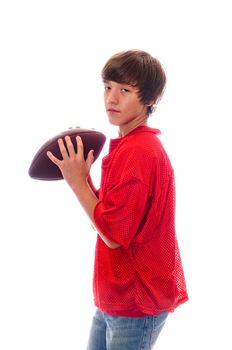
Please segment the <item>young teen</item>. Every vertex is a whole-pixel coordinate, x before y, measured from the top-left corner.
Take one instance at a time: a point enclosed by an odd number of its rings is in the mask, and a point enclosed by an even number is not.
[[[158,137],[159,131],[148,126],[148,118],[161,98],[166,84],[166,75],[159,61],[146,52],[137,49],[116,54],[107,61],[102,71],[105,107],[110,123],[118,127],[119,137],[111,140],[108,155],[103,158],[100,190],[96,191],[90,177],[90,170],[94,155],[91,150],[85,162],[83,155],[83,145],[80,137],[76,137],[78,149],[77,154],[69,137],[58,141],[63,159],[59,160],[49,152],[48,156],[60,169],[64,177],[89,217],[98,234],[96,245],[94,273],[94,298],[97,309],[93,321],[87,350],[127,350],[152,349],[169,313],[174,311],[176,307],[188,300],[184,276],[175,229],[175,193],[174,172],[167,154]],[[67,146],[67,153],[64,142]]]

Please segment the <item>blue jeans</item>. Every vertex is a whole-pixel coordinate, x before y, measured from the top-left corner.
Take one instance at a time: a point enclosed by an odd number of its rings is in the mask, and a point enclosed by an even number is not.
[[[94,316],[90,332],[90,335],[87,350],[148,350],[152,349],[167,318],[168,314],[167,311],[158,315],[141,317],[131,317],[111,316],[98,310],[97,310]]]

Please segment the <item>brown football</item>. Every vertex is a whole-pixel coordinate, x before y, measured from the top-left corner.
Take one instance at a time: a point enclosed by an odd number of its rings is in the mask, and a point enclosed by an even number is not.
[[[62,159],[62,158],[58,144],[58,139],[61,138],[63,139],[66,135],[69,135],[73,143],[76,153],[77,149],[76,136],[80,136],[82,140],[84,148],[84,155],[85,160],[90,150],[94,150],[94,161],[97,159],[104,145],[106,138],[104,134],[98,131],[90,129],[74,128],[76,129],[69,129],[63,132],[58,134],[50,139],[42,145],[35,155],[32,161],[28,172],[31,178],[41,180],[57,180],[64,179],[58,167],[49,159],[47,155],[47,151],[51,151],[57,158]]]

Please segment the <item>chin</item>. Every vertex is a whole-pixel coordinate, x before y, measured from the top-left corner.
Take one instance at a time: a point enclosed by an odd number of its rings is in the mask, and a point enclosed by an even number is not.
[[[120,122],[112,118],[109,118],[109,122],[111,125],[120,126]]]

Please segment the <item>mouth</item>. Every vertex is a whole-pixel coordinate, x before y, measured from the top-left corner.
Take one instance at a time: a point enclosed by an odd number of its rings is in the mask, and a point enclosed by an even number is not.
[[[114,113],[119,113],[119,110],[112,108],[107,108],[107,112]]]

